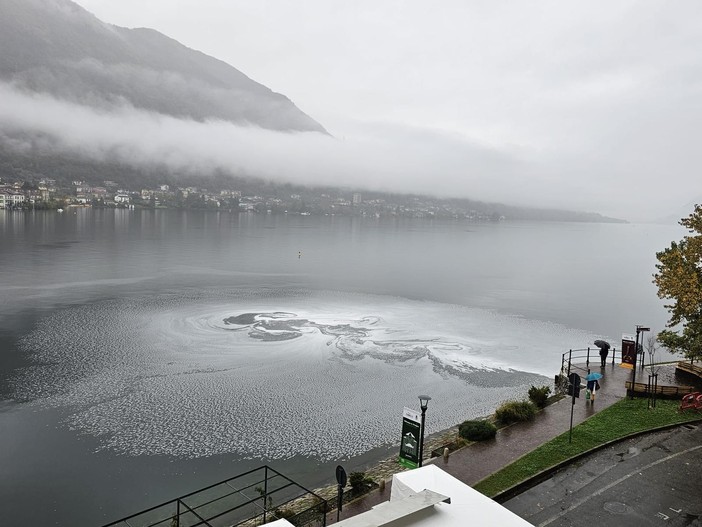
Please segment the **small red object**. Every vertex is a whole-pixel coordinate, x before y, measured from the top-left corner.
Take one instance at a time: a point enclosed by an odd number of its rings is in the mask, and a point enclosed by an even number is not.
[[[682,398],[679,410],[682,411],[689,409],[696,410],[702,409],[702,395],[698,392],[687,394],[682,397]]]

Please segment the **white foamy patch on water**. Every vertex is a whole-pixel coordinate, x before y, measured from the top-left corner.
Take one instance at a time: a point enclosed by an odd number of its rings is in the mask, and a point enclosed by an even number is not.
[[[397,440],[402,406],[415,407],[417,393],[429,392],[433,397],[427,432],[453,426],[460,420],[490,413],[503,399],[523,397],[529,385],[550,382],[538,374],[551,375],[560,368],[560,354],[574,343],[591,342],[594,336],[578,330],[456,306],[377,296],[282,290],[232,290],[174,294],[106,302],[60,311],[44,320],[21,344],[35,355],[36,365],[21,374],[14,383],[17,398],[70,409],[69,425],[75,430],[101,437],[103,447],[131,455],[154,454],[195,457],[232,452],[242,457],[277,459],[307,454],[325,460],[346,458]]]

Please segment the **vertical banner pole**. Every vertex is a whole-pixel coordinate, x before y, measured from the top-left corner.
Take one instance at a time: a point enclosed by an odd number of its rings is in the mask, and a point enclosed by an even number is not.
[[[575,391],[573,391],[572,400],[571,410],[570,421],[569,440],[569,444],[572,443],[572,439],[573,419],[575,400]]]
[[[572,396],[571,412],[570,417],[569,439],[569,443],[572,443],[572,438],[573,418],[575,401],[576,397],[579,397],[580,385],[581,379],[579,375],[573,372],[568,379],[568,394]]]

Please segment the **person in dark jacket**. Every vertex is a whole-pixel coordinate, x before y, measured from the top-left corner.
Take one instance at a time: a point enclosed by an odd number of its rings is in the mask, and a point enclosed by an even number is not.
[[[609,348],[605,347],[601,347],[599,352],[601,359],[601,367],[604,368],[606,364],[606,360],[608,355]]]

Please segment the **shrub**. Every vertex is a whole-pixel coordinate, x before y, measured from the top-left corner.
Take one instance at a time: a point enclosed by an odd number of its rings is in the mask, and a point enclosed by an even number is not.
[[[482,441],[494,438],[496,434],[497,429],[495,425],[489,421],[483,420],[468,420],[459,425],[459,436],[470,441]]]
[[[284,507],[274,509],[273,514],[275,516],[267,521],[271,522],[276,521],[279,519],[290,519],[297,515],[292,508]]]
[[[535,417],[537,409],[535,405],[530,401],[506,401],[496,410],[495,415],[496,419],[502,424],[508,424],[516,422],[527,421],[531,420]]]
[[[528,396],[531,402],[532,402],[539,408],[544,408],[548,399],[549,395],[551,391],[550,387],[544,386],[538,388],[532,385],[528,392]]]
[[[352,472],[349,477],[349,483],[353,491],[357,492],[361,491],[366,488],[373,485],[374,481],[370,478],[366,476],[365,472]]]

